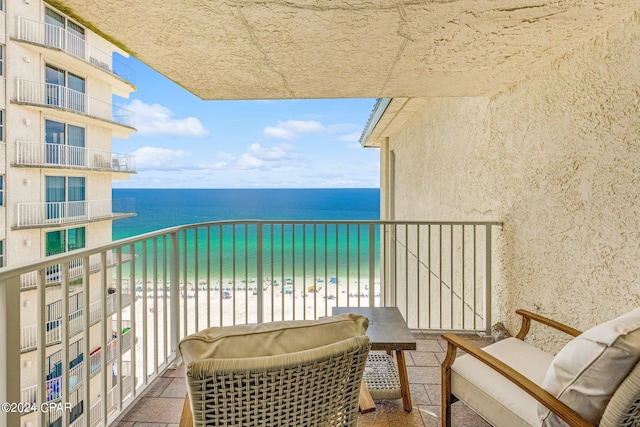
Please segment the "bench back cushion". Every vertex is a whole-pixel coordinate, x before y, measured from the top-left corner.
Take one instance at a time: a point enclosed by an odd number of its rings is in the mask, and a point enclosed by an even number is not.
[[[208,359],[228,359],[272,356],[308,350],[323,346],[354,337],[365,335],[368,325],[368,319],[363,316],[351,313],[327,317],[316,320],[304,320],[272,322],[268,323],[209,328],[184,338],[179,344],[179,350],[186,365],[195,360]]]
[[[555,357],[551,364],[543,382],[542,387],[555,396],[593,424],[598,425],[604,411],[614,392],[640,359],[640,308],[590,329],[570,341]],[[539,404],[538,411],[540,425],[547,427],[554,426],[567,426],[545,407]]]

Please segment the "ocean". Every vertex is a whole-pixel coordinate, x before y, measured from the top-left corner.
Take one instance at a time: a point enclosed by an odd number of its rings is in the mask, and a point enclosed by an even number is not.
[[[112,229],[112,239],[116,240],[173,226],[213,221],[236,220],[378,220],[380,209],[380,189],[361,188],[359,189],[113,189],[113,199],[133,199],[137,216],[114,221]]]
[[[112,237],[116,240],[174,226],[216,221],[241,220],[303,220],[312,221],[335,220],[379,220],[379,189],[113,189],[114,202],[117,198],[134,199],[136,216],[113,222]],[[264,243],[270,246],[265,255],[265,262],[288,275],[298,275],[308,265],[312,265],[331,276],[344,272],[348,274],[367,269],[369,243],[366,229],[363,238],[357,239],[357,227],[336,226],[315,229],[319,238],[314,240],[313,227],[283,227],[265,228]],[[209,242],[212,248],[224,247],[220,252],[222,271],[214,263],[212,274],[217,277],[246,276],[255,276],[256,237],[255,230],[249,229],[245,231],[240,227],[234,240],[228,229],[221,235],[213,231]],[[205,264],[207,253],[206,238],[197,239],[200,266]],[[192,253],[196,244],[193,234],[187,234],[186,248]],[[196,281],[194,268],[188,265],[189,278]],[[378,232],[376,228],[374,245],[378,245]],[[326,252],[326,265],[323,257],[315,257]],[[198,271],[198,280],[204,279]],[[290,248],[297,247],[294,255]],[[298,251],[304,247],[304,255]]]

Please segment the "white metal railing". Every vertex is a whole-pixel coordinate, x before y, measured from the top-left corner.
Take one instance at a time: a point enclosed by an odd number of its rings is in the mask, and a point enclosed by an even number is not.
[[[133,113],[126,109],[115,104],[91,97],[82,92],[77,91],[61,85],[26,80],[18,78],[17,83],[16,101],[20,103],[67,110],[102,120],[132,127]]]
[[[56,167],[61,167],[79,169],[87,169],[108,171],[129,172],[135,172],[135,156],[126,154],[113,153],[108,151],[93,149],[62,144],[47,143],[30,141],[16,141],[16,164],[23,166]]]
[[[115,70],[113,66],[114,62],[111,53],[104,52],[89,43],[84,39],[68,31],[64,28],[18,16],[16,39],[22,41],[61,50],[101,69],[106,72],[119,77],[125,80],[129,81],[133,73],[131,67],[118,63],[118,70]]]
[[[29,387],[23,388],[21,391],[21,398],[20,402],[32,404],[35,404],[37,401],[37,395],[38,385],[36,384]]]
[[[37,271],[21,274],[20,283],[22,289],[28,289],[35,288],[39,282],[39,275]],[[45,275],[45,286],[59,284],[61,278],[60,271],[61,267],[58,265],[46,268]],[[83,276],[84,272],[84,261],[81,257],[69,263],[69,280],[77,279]],[[94,254],[89,257],[89,272],[93,273],[99,271],[102,267],[101,258],[100,254]],[[107,267],[111,267],[115,265],[115,255],[111,252],[107,252]],[[127,262],[131,258],[127,255],[122,257],[122,262]]]
[[[38,343],[38,324],[32,324],[21,328],[21,341],[20,350],[23,351],[31,350],[36,348]],[[45,344],[50,345],[62,341],[61,328],[62,317],[56,319],[46,321],[45,326]],[[83,309],[79,309],[69,314],[69,319],[67,329],[70,337],[75,335],[83,330]]]
[[[92,303],[89,310],[90,314],[90,323],[92,324],[96,323],[100,321],[102,316],[102,301],[97,301]],[[107,295],[106,308],[106,315],[108,316],[114,313],[116,308],[116,303],[115,293],[113,294]]]
[[[69,296],[69,284],[78,259],[85,265],[98,258],[100,265],[92,272],[85,268],[82,275],[84,306],[90,315],[80,316],[84,331],[90,331],[93,343],[98,340],[98,350],[90,349],[86,338],[81,345],[82,357],[91,367],[82,371],[83,383],[92,385],[83,389],[84,408],[92,408],[88,417],[61,413],[63,427],[82,420],[80,425],[109,424],[176,359],[177,344],[184,336],[208,327],[294,319],[314,319],[329,315],[333,306],[398,306],[411,329],[489,331],[491,324],[491,284],[493,231],[500,223],[351,221],[226,221],[175,227],[102,245],[44,258],[25,265],[0,269],[0,297],[5,301],[6,313],[0,313],[0,328],[6,337],[7,346],[0,346],[0,376],[6,375],[4,395],[10,400],[21,398],[20,382],[21,360],[29,352],[20,353],[20,340],[28,340],[32,349],[45,347],[54,331],[61,346],[69,345],[71,339],[58,331],[72,329],[71,321],[66,320],[63,329],[20,325],[10,319],[39,318],[20,315],[23,309],[38,314],[48,285],[37,279],[35,286],[21,291],[36,293],[31,308],[20,305],[21,279],[33,274],[45,278],[49,270],[58,269],[57,286],[63,300]],[[61,380],[61,401],[67,402],[72,393],[69,374],[64,371]],[[38,372],[37,401],[45,400],[45,374]],[[19,425],[19,415],[0,414],[11,425]],[[62,306],[61,319],[71,319],[69,303]],[[70,354],[62,354],[62,366],[69,366]],[[94,405],[99,394],[104,404]],[[98,300],[100,310],[89,302]]]
[[[19,203],[17,207],[16,228],[33,227],[68,224],[82,222],[105,219],[111,219],[124,215],[133,213],[132,205],[129,210],[120,211],[127,208],[121,199],[117,202],[110,200],[85,200],[83,201]],[[129,205],[134,204],[129,199]]]
[[[102,400],[99,400],[91,406],[89,412],[90,419],[89,420],[89,427],[95,427],[100,425],[102,420]]]
[[[50,426],[67,425],[71,427],[84,425],[84,412],[83,414],[84,404],[83,399],[86,395],[84,391],[89,389],[81,385],[69,392],[67,400],[56,402],[59,405],[52,405],[47,407],[46,411],[42,411],[42,424],[46,426]]]

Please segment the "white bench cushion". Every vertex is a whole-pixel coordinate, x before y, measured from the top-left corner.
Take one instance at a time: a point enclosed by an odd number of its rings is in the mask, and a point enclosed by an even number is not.
[[[452,393],[490,423],[496,426],[515,427],[538,426],[537,402],[525,392],[508,380],[470,355],[463,355],[456,358],[452,368]],[[510,366],[540,386],[553,359],[553,355],[544,352],[516,338],[508,338],[483,348],[483,350]]]

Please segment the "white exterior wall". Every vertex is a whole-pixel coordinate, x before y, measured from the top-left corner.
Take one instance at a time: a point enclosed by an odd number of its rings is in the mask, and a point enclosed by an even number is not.
[[[540,74],[493,98],[455,98],[408,101],[419,107],[399,131],[388,135],[388,148],[382,143],[381,175],[384,215],[400,220],[493,220],[505,222],[503,230],[496,232],[498,245],[495,262],[493,320],[506,322],[513,333],[520,324],[513,312],[518,308],[539,312],[582,330],[640,306],[639,260],[640,256],[640,199],[638,193],[640,178],[640,91],[640,17],[636,17],[556,61]],[[387,166],[391,149],[395,156],[394,214],[385,213],[387,187],[393,183]],[[532,336],[547,348],[557,348],[561,340],[534,327]]]

